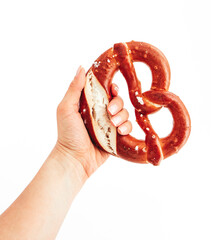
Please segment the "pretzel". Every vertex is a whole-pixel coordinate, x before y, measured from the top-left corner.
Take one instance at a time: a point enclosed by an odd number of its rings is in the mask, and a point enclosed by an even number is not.
[[[147,43],[131,41],[126,43],[118,43],[101,55],[94,63],[88,71],[86,75],[86,84],[81,96],[80,107],[80,112],[92,141],[101,149],[113,155],[132,162],[141,163],[150,163],[157,165],[164,159],[176,153],[186,142],[189,136],[191,127],[189,113],[180,98],[168,91],[170,83],[170,68],[167,60],[163,53],[155,47]],[[139,140],[130,135],[120,135],[117,130],[111,123],[109,114],[107,112],[107,106],[112,97],[110,89],[114,75],[119,69],[126,80],[128,87],[130,100],[135,109],[135,113],[137,122],[146,135],[145,140]],[[173,118],[173,128],[170,134],[164,138],[159,138],[157,134],[152,127],[147,114],[152,114],[163,107],[169,108]],[[152,85],[149,91],[142,93],[141,88],[141,84],[137,77],[133,63],[137,61],[142,62],[148,65],[152,73]]]

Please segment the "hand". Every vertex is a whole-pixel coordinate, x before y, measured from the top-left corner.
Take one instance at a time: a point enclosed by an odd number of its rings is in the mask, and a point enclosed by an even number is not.
[[[109,154],[105,152],[94,146],[84,125],[83,121],[79,112],[79,102],[82,91],[85,85],[86,80],[85,75],[85,70],[80,66],[74,79],[71,83],[63,99],[59,105],[57,109],[58,140],[55,148],[71,157],[71,161],[78,161],[83,167],[88,177],[101,165],[104,163],[109,156]],[[122,98],[118,96],[118,88],[116,84],[112,84],[111,89],[113,97],[108,106],[107,109],[111,117],[112,124],[117,127],[118,133],[122,135],[126,135],[130,133],[132,129],[131,123],[128,119],[129,115],[127,110],[123,108],[124,104]]]
[[[85,84],[85,72],[83,68],[79,68],[76,76],[58,107],[57,111],[58,133],[58,137],[56,145],[38,172],[30,183],[20,195],[0,217],[0,239],[5,239],[9,240],[16,239],[55,239],[58,231],[74,198],[90,175],[108,158],[109,154],[95,147],[92,143],[85,127],[79,111],[79,102],[82,90]],[[123,107],[123,100],[118,96],[117,86],[113,83],[111,90],[114,97],[108,106],[108,110],[111,114],[112,121],[116,123],[117,129],[120,134],[127,134],[131,132],[132,125],[128,120],[128,112]],[[116,121],[118,119],[121,121]]]

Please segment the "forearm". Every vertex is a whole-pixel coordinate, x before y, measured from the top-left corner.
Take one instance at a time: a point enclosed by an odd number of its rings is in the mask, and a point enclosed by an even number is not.
[[[83,185],[87,178],[83,167],[76,161],[69,160],[67,155],[59,151],[55,148],[51,153],[39,171],[31,182],[15,201],[0,217],[0,240],[5,239],[9,240],[13,239],[22,240],[26,239],[29,240],[39,239],[44,240],[54,239],[74,198]]]

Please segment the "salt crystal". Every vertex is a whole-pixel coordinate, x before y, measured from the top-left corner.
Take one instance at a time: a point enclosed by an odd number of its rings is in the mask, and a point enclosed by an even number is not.
[[[101,61],[97,61],[99,62],[95,61],[94,63],[94,67],[97,68],[98,68],[99,64],[100,66]]]
[[[144,105],[144,102],[142,98],[141,97],[137,97],[138,102],[142,105]]]

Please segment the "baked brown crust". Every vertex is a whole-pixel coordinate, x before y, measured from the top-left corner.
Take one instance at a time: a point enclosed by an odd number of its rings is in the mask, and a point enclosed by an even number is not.
[[[162,159],[166,158],[177,152],[186,142],[190,134],[191,125],[190,122],[190,117],[186,108],[180,98],[168,91],[170,83],[170,69],[168,61],[162,52],[152,45],[142,42],[131,41],[126,43],[118,43],[101,55],[94,63],[88,72],[92,72],[101,85],[105,89],[109,102],[112,98],[110,90],[113,77],[116,72],[120,70],[126,80],[128,86],[130,99],[135,109],[136,118],[139,125],[146,134],[145,141],[136,139],[130,135],[123,136],[117,133],[116,144],[116,156],[132,162],[141,163],[151,163],[154,165],[158,165]],[[157,111],[163,107],[167,107],[170,111],[174,120],[173,129],[171,133],[166,138],[159,138],[153,129],[147,115]],[[142,62],[148,65],[152,73],[152,83],[150,91],[142,93],[141,88],[141,84],[137,77],[133,63],[137,61]],[[92,114],[89,110],[84,90],[83,90],[80,103],[80,111],[86,127],[91,138],[94,143],[103,150],[100,143],[95,134],[94,128],[91,120]]]

